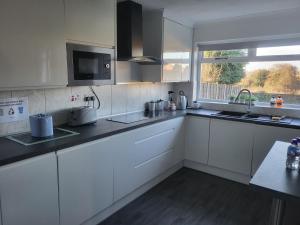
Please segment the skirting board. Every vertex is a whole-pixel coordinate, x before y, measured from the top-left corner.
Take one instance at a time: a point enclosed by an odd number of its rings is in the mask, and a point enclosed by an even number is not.
[[[204,164],[195,162],[188,160],[184,160],[184,167],[190,168],[220,177],[230,180],[245,184],[247,184],[248,185],[250,181],[250,176],[243,175],[238,173],[230,172],[230,171],[214,167],[209,166]]]
[[[183,167],[183,161],[182,161],[177,164],[164,173],[155,178],[137,189],[123,198],[114,203],[109,207],[102,211],[98,214],[89,220],[83,223],[82,225],[95,225],[99,223],[107,218],[128,204],[137,198],[162,181]]]

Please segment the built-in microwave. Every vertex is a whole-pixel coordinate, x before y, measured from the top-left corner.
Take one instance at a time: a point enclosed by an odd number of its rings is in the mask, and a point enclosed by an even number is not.
[[[82,86],[99,85],[103,85],[114,84],[115,78],[115,72],[114,68],[115,58],[115,53],[114,49],[110,48],[104,48],[93,46],[83,45],[77,44],[67,43],[67,53],[68,75],[68,86]]]

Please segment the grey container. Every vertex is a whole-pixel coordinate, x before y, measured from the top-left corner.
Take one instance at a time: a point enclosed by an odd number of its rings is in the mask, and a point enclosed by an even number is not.
[[[53,136],[53,120],[51,115],[39,114],[31,116],[30,117],[30,121],[31,135],[34,137],[42,138],[49,137]]]
[[[158,111],[163,111],[164,110],[165,102],[162,100],[158,100],[155,104],[155,110]]]

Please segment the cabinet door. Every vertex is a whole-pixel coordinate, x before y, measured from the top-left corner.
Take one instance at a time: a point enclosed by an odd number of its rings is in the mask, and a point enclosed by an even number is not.
[[[97,44],[106,47],[110,47],[115,46],[115,42],[116,4],[116,0],[65,0],[65,10],[66,32],[66,37],[69,41],[73,41]]]
[[[192,29],[164,18],[164,30],[163,59],[164,63],[163,72],[163,81],[172,81],[177,82],[190,80],[191,53],[192,51]]]
[[[0,23],[1,31],[0,54],[0,89],[19,88],[36,88],[56,86],[65,86],[67,83],[66,60],[66,49],[64,35],[64,9],[63,0],[28,0],[24,1],[14,0],[2,0],[0,10]]]
[[[194,117],[189,116],[186,120],[185,151],[185,159],[205,164],[207,164],[208,159],[209,143],[209,133],[210,119],[206,118]]]
[[[86,221],[113,203],[113,173],[112,152],[110,148],[112,138],[105,138],[100,140],[80,145],[58,152],[59,184],[60,207],[61,225],[72,225],[81,224]]]
[[[255,126],[254,139],[253,155],[252,168],[252,175],[255,175],[254,174],[264,159],[275,142],[276,141],[290,141],[291,139],[296,137],[300,135],[300,131],[296,129],[293,129],[277,127],[258,125]]]
[[[114,178],[115,190],[114,192],[116,201],[152,179],[161,174],[177,163],[183,160],[183,154],[184,146],[183,142],[184,136],[184,128],[183,124],[184,118],[176,118],[178,119],[171,120],[145,127],[119,135],[118,143],[125,143],[118,149],[116,149],[115,158],[115,169]]]
[[[6,166],[0,168],[0,193],[1,199],[2,219],[3,225],[22,225],[26,224],[35,225],[58,225],[59,223],[58,189],[57,178],[57,163],[55,154],[51,153],[43,156],[37,157],[19,162]]]
[[[243,123],[231,121],[213,119],[211,120],[210,133],[209,158],[208,165],[228,170],[234,172],[250,176],[251,170],[252,151],[253,143],[253,124]]]

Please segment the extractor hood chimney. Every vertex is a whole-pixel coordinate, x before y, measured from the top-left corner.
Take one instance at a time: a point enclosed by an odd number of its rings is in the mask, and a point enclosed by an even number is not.
[[[132,1],[125,1],[117,3],[117,55],[118,61],[129,61],[138,63],[143,64],[161,64],[161,60],[154,57],[148,56],[143,56],[143,24],[142,5]]]

